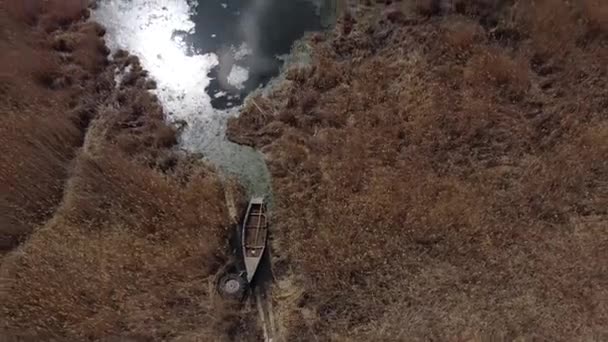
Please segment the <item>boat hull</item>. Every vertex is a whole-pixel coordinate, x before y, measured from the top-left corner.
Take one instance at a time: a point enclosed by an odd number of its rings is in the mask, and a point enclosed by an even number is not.
[[[247,281],[251,282],[259,265],[265,250],[268,231],[268,220],[265,206],[264,199],[260,197],[251,198],[242,226],[242,246],[244,262],[247,275]]]

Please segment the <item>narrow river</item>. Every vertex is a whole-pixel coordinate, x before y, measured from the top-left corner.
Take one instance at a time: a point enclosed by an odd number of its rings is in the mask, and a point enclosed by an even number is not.
[[[107,27],[107,43],[112,50],[124,49],[138,56],[158,86],[155,91],[164,107],[169,121],[188,123],[180,138],[180,147],[190,152],[201,154],[225,174],[236,176],[252,195],[270,195],[270,176],[262,155],[251,148],[227,141],[225,134],[227,119],[237,115],[245,97],[252,91],[266,84],[277,75],[293,43],[309,31],[319,30],[332,22],[333,0],[99,0],[92,18]]]

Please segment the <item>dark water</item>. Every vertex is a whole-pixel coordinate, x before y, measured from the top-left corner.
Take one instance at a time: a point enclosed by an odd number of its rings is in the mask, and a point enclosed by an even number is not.
[[[282,62],[277,56],[289,53],[293,43],[308,31],[314,31],[331,25],[335,16],[335,0],[98,0],[97,9],[93,11],[92,18],[107,28],[106,41],[112,50],[124,49],[139,57],[143,66],[159,86],[153,91],[163,105],[168,121],[186,123],[179,140],[180,149],[198,153],[228,176],[236,176],[251,195],[271,195],[270,175],[262,155],[250,147],[238,145],[227,140],[225,134],[228,119],[238,114],[238,106],[251,91],[266,83],[279,72]],[[225,96],[215,96],[221,91]]]
[[[317,31],[323,28],[320,11],[325,5],[318,7],[311,0],[200,0],[195,14],[191,18],[195,25],[195,34],[186,36],[185,40],[196,53],[214,53],[218,55],[220,65],[212,69],[208,76],[213,78],[206,90],[212,99],[212,106],[220,110],[240,105],[247,94],[258,87],[266,85],[271,78],[277,75],[283,62],[276,57],[289,53],[293,43],[309,31]],[[226,80],[234,64],[249,70],[249,76],[241,89],[237,89]],[[238,61],[235,57],[235,53],[244,43],[251,53]],[[216,97],[219,91],[226,92],[228,96]]]

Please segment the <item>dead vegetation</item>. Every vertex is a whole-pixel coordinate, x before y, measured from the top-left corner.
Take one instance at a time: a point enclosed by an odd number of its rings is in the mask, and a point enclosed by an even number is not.
[[[52,220],[32,236],[16,255],[8,257],[3,266],[8,289],[3,301],[5,330],[19,337],[60,338],[71,340],[98,340],[113,336],[125,338],[164,340],[179,338],[187,340],[227,340],[230,334],[238,334],[242,324],[237,310],[216,297],[214,275],[226,260],[228,230],[224,203],[217,200],[223,198],[223,191],[215,175],[200,166],[184,181],[132,161],[114,150],[105,151],[102,147],[94,153],[84,153],[79,156],[68,185],[63,204]],[[189,166],[182,160],[179,170]]]
[[[45,7],[55,2],[44,2],[40,13],[23,23],[25,17],[8,13],[6,6],[0,12],[0,48],[8,53],[0,54],[0,177],[2,189],[0,200],[0,242],[7,253],[0,262],[0,340],[58,340],[65,341],[100,340],[143,340],[206,341],[252,340],[259,338],[254,313],[224,301],[215,295],[216,275],[228,259],[228,240],[231,224],[224,199],[223,186],[214,170],[199,160],[174,150],[176,130],[165,123],[162,109],[154,95],[149,93],[150,83],[137,58],[120,51],[110,63],[106,57],[108,52],[100,37],[105,31],[98,24],[75,21],[71,14],[65,20],[42,22],[47,13],[70,14],[64,9],[57,12]],[[121,83],[115,84],[115,69],[124,73]]]
[[[10,249],[29,233],[33,227],[46,221],[54,211],[62,196],[63,186],[68,174],[68,168],[83,140],[85,130],[93,114],[96,99],[109,90],[108,85],[104,86],[97,78],[101,69],[88,68],[94,63],[103,69],[107,52],[99,48],[103,44],[95,25],[87,23],[75,23],[64,31],[47,34],[37,25],[33,27],[14,18],[20,18],[19,14],[8,15],[20,6],[36,6],[35,2],[9,2],[1,4],[0,23],[2,30],[0,37],[0,81],[0,178],[1,182],[0,213],[0,250]],[[64,35],[71,35],[73,44],[71,51],[63,51],[52,43]],[[29,13],[34,20],[47,12]]]
[[[608,300],[606,268],[608,261],[608,142],[606,98],[608,49],[605,35],[597,30],[603,20],[600,2],[545,0],[541,1],[456,1],[450,10],[413,12],[422,2],[402,2],[365,8],[342,22],[351,26],[310,42],[314,49],[313,66],[288,72],[289,82],[269,96],[247,106],[239,119],[228,124],[232,139],[260,147],[268,156],[275,194],[273,259],[278,280],[274,292],[284,338],[289,341],[502,340],[604,340],[608,335]],[[403,11],[402,19],[394,21],[383,18],[396,10]],[[590,15],[589,6],[597,6]]]

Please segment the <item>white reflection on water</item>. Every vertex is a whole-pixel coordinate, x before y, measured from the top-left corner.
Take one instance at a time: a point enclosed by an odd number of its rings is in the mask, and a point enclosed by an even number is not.
[[[97,8],[91,17],[107,28],[106,42],[112,50],[124,49],[139,57],[143,66],[157,82],[159,88],[155,91],[164,107],[169,120],[184,120],[188,124],[180,139],[181,147],[192,152],[200,152],[215,165],[226,172],[237,175],[250,192],[257,194],[269,194],[270,183],[268,171],[261,155],[251,148],[237,145],[226,140],[225,135],[226,120],[237,113],[238,108],[226,111],[220,111],[212,108],[210,96],[204,91],[210,81],[208,74],[211,69],[219,63],[216,54],[196,54],[188,55],[188,48],[178,33],[193,34],[195,26],[190,17],[197,5],[196,0],[99,0]],[[238,70],[233,79],[238,83],[244,82],[245,70]]]
[[[194,33],[194,24],[190,19],[193,10],[185,0],[106,0],[99,2],[98,8],[94,12],[93,18],[107,27],[107,43],[112,50],[119,48],[124,49],[139,57],[143,66],[157,82],[158,86],[157,94],[172,119],[191,120],[194,113],[198,115],[210,115],[213,111],[210,104],[209,96],[204,91],[209,83],[208,72],[218,63],[217,56],[213,54],[187,56],[187,47],[180,36],[174,32]]]
[[[245,68],[238,65],[234,64],[227,78],[227,83],[239,90],[245,88],[244,83],[248,80],[249,76],[249,71]]]

